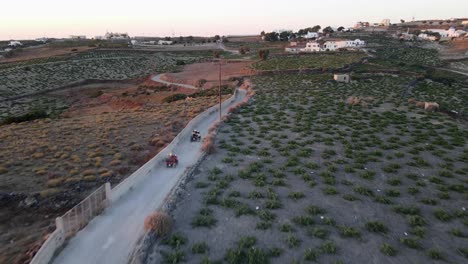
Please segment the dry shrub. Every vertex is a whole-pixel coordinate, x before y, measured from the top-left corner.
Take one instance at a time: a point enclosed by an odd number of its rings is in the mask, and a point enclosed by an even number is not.
[[[367,108],[369,104],[373,102],[375,99],[375,98],[371,96],[365,97],[361,97],[351,96],[347,98],[346,103],[347,104],[352,106],[356,106],[359,105],[363,107]]]
[[[37,159],[44,157],[44,153],[38,152],[39,153],[34,153],[32,156],[32,158]]]
[[[88,175],[90,176],[84,176],[83,179],[85,181],[92,182],[97,180],[97,177],[93,175]]]
[[[73,169],[71,169],[69,173],[71,176],[77,175],[79,172],[79,170],[75,168]]]
[[[115,159],[116,160],[112,160],[110,163],[111,166],[117,166],[121,164],[121,160]]]
[[[145,218],[144,222],[144,226],[145,230],[149,232],[153,232],[159,236],[163,236],[167,234],[171,231],[173,224],[173,222],[169,215],[165,213],[161,212],[153,212]]]
[[[57,194],[61,191],[60,190],[56,188],[49,188],[44,190],[43,190],[39,193],[42,198],[46,198]]]
[[[157,148],[161,148],[162,147],[166,144],[165,141],[157,137],[152,139],[151,139],[149,143],[149,145],[153,146]]]
[[[352,96],[351,96],[347,98],[346,103],[346,104],[354,106],[357,105],[359,105],[361,101],[358,97]]]
[[[214,153],[215,150],[214,145],[215,135],[214,133],[210,133],[203,139],[202,150],[207,153],[209,154]]]
[[[88,176],[93,175],[95,174],[95,170],[91,169],[87,169],[89,170],[86,170],[82,172],[83,176]]]
[[[0,167],[0,174],[3,174],[8,172],[8,171],[5,167],[1,166]]]
[[[437,111],[439,108],[439,104],[434,102],[425,102],[424,110],[425,109],[427,111],[434,112],[432,111]]]
[[[425,107],[425,102],[416,102],[416,107],[423,108]]]
[[[47,187],[57,187],[63,183],[64,182],[64,178],[63,177],[61,178],[57,178],[48,180],[46,184]]]
[[[48,174],[47,173],[47,169],[39,169],[35,171],[36,174],[40,176]]]
[[[409,98],[408,100],[408,104],[415,104],[416,102],[416,100],[412,98]]]
[[[66,179],[65,182],[65,183],[70,184],[77,183],[82,179],[78,177],[70,177]]]
[[[102,173],[99,175],[103,178],[113,177],[111,176],[113,176],[113,172],[111,171],[107,171]]]
[[[210,134],[215,133],[215,132],[218,128],[220,125],[220,121],[216,121],[208,130],[209,135]]]

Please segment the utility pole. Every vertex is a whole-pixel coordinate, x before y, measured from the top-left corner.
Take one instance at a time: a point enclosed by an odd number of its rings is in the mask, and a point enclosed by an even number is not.
[[[221,122],[222,112],[222,106],[221,108],[222,103],[221,88],[221,59],[219,61],[219,119]]]

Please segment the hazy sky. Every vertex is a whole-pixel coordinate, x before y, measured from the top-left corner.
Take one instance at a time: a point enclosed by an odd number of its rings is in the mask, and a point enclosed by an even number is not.
[[[214,0],[171,0],[167,1],[155,0],[81,0],[77,1],[63,0],[7,0],[0,3],[0,39],[20,39],[42,37],[66,37],[73,34],[91,37],[105,34],[106,30],[117,32],[128,32],[131,36],[148,35],[166,36],[193,35],[211,36],[217,34],[223,35],[238,34],[255,34],[264,30],[268,31],[276,29],[297,29],[318,24],[325,26],[351,26],[358,21],[379,22],[386,17],[397,23],[400,19],[411,20],[413,16],[417,19],[464,17],[468,17],[468,0],[453,0],[449,1],[431,0],[339,0],[332,1],[300,0],[234,0],[230,1]]]

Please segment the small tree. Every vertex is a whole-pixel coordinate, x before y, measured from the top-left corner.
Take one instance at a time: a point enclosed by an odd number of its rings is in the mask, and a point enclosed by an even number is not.
[[[205,79],[199,79],[197,82],[197,87],[202,88],[207,82],[207,80]]]
[[[341,26],[336,30],[340,32],[344,30],[344,28],[345,27]]]
[[[214,51],[213,52],[213,57],[216,58],[220,58],[221,53],[219,52],[221,51],[216,50]]]
[[[243,55],[246,54],[246,51],[244,47],[242,45],[239,49],[239,53]]]
[[[317,25],[313,27],[309,30],[312,32],[318,32],[321,28],[321,26],[319,25]]]
[[[269,50],[267,49],[262,49],[258,51],[259,57],[262,59],[260,60],[265,60],[267,59],[269,54]]]
[[[325,34],[331,34],[335,31],[329,26],[325,28],[324,27],[323,32]]]
[[[401,23],[405,23],[405,20],[401,19],[400,20]]]

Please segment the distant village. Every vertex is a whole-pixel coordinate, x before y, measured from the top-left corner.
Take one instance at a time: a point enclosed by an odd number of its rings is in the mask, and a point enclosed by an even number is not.
[[[468,39],[467,31],[468,23],[468,19],[435,20],[431,21],[415,21],[407,22],[402,20],[397,24],[392,24],[390,19],[384,19],[380,23],[358,22],[352,27],[348,28],[342,27],[337,28],[327,27],[323,29],[318,25],[311,28],[302,29],[295,33],[290,30],[277,30],[269,33],[261,32],[262,39],[266,41],[289,41],[289,45],[285,48],[285,52],[292,53],[299,53],[322,52],[345,50],[354,50],[362,48],[366,46],[365,41],[358,39],[349,39],[349,36],[360,33],[377,34],[387,34],[403,41],[451,41],[457,39]],[[340,38],[340,36],[347,36],[348,38]]]
[[[452,41],[456,39],[468,39],[468,19],[429,20],[413,21],[400,20],[399,23],[394,23],[389,19],[384,19],[378,23],[374,23],[359,21],[352,27],[347,28],[343,27],[334,28],[329,26],[324,28],[318,25],[313,27],[298,30],[296,33],[291,30],[276,30],[272,32],[262,32],[261,36],[264,41],[288,41],[289,45],[285,48],[285,52],[290,53],[331,52],[343,50],[353,50],[360,49],[366,46],[366,42],[357,38],[349,38],[361,34],[383,34],[390,35],[402,41]],[[11,40],[8,42],[0,42],[0,58],[7,56],[16,49],[40,45],[53,41],[55,42],[92,40],[99,41],[104,41],[132,46],[159,46],[179,44],[192,45],[194,38],[191,36],[184,38],[165,37],[163,38],[138,36],[130,37],[128,33],[124,33],[107,32],[102,36],[95,36],[90,38],[85,35],[71,35],[67,38],[59,39],[50,39],[45,37],[26,42],[17,40]],[[216,36],[215,38],[200,38],[199,43],[213,43],[223,41],[223,37]]]

